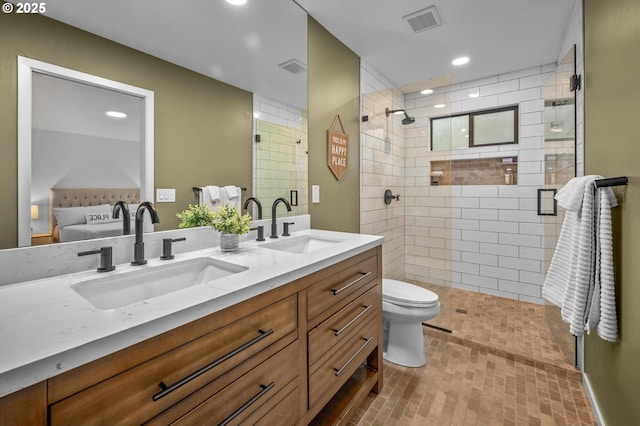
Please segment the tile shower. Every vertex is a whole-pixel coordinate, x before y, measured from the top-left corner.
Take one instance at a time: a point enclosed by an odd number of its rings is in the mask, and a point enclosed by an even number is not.
[[[361,67],[362,114],[367,120],[362,123],[361,232],[385,235],[384,277],[483,293],[536,304],[544,304],[541,293],[549,250],[553,250],[560,222],[555,218],[552,224],[537,214],[537,191],[547,180],[545,160],[549,161],[545,145],[544,114],[545,106],[543,86],[556,67],[555,62],[469,82],[452,84],[426,96],[419,93],[404,95],[364,60]],[[429,123],[431,117],[518,104],[519,108],[519,144],[501,145],[435,152],[429,149]],[[454,171],[457,164],[481,162],[491,168],[491,162],[511,158],[515,175],[513,182],[504,182],[504,164],[499,164],[469,185],[453,181],[433,183],[432,168],[433,164]],[[412,125],[402,126],[399,119],[385,117],[384,108],[404,109],[417,120]],[[382,196],[387,188],[401,195],[399,202],[386,206]],[[450,307],[444,306],[442,328],[452,329]],[[490,185],[482,182],[485,177],[494,179]],[[434,105],[443,103],[447,106],[435,110]],[[464,175],[461,167],[457,173]]]

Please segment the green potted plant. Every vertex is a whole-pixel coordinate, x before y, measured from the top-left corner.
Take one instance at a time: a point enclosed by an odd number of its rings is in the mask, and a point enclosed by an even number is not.
[[[239,245],[239,235],[249,232],[252,219],[250,214],[241,215],[237,209],[228,205],[223,205],[217,211],[212,213],[212,226],[221,233],[221,251],[233,251],[238,249]]]
[[[178,226],[180,228],[188,228],[206,226],[213,226],[214,213],[211,212],[206,205],[191,205],[190,203],[187,209],[175,215],[182,221]]]

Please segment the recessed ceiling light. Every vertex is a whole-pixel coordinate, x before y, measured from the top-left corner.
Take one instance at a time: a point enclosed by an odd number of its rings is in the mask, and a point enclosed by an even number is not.
[[[113,118],[126,118],[127,116],[127,114],[123,112],[117,111],[108,111],[107,110],[106,115]]]
[[[469,57],[461,57],[454,59],[452,62],[453,65],[458,66],[463,65],[469,62]]]
[[[432,107],[436,108],[443,108],[447,105],[443,104],[437,104]]]
[[[226,0],[229,4],[237,6],[243,5],[247,3],[247,0]]]
[[[427,95],[432,93],[435,91],[432,89],[425,89],[420,92],[420,93],[424,95]]]

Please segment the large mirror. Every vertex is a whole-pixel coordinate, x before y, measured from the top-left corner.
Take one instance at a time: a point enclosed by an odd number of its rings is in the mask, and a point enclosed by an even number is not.
[[[53,243],[122,235],[122,225],[103,216],[111,212],[110,206],[121,199],[129,204],[153,198],[153,165],[154,94],[150,91],[24,57],[18,57],[19,92],[18,97],[18,228],[19,246]],[[93,221],[86,218],[99,213],[103,215]]]
[[[54,210],[62,197],[121,197],[132,204],[139,200],[155,200],[154,171],[161,177],[166,164],[156,168],[158,159],[154,159],[153,93],[131,86],[99,77],[64,68],[54,58],[68,59],[68,52],[40,55],[30,52],[38,49],[31,44],[27,50],[17,41],[8,41],[8,50],[33,57],[19,59],[18,103],[19,108],[17,233],[19,247],[108,236],[92,226],[85,235],[62,235]],[[274,198],[281,197],[296,201],[291,214],[306,213],[307,162],[306,137],[306,12],[290,0],[257,3],[243,13],[220,2],[203,5],[202,15],[207,15],[206,31],[219,33],[219,37],[206,35],[206,40],[224,40],[224,44],[206,42],[206,55],[197,55],[191,50],[175,48],[176,38],[166,41],[160,51],[136,43],[134,10],[118,18],[118,29],[108,23],[113,9],[130,7],[127,3],[97,2],[89,6],[83,1],[72,0],[67,3],[48,7],[46,15],[56,20],[161,58],[171,63],[182,65],[214,79],[251,92],[259,101],[254,102],[254,119],[254,136],[259,121],[271,125],[287,125],[296,135],[294,142],[296,156],[288,158],[295,163],[295,171],[288,173],[287,183],[280,182],[281,192],[264,191],[271,184],[257,168],[274,167],[267,175],[282,174],[281,164],[265,163],[257,158],[261,147],[248,137],[244,143],[253,147],[253,175],[246,178],[254,184],[241,197],[256,196],[261,200],[266,214]],[[172,204],[164,204],[160,230],[176,226],[175,214],[196,201],[191,194]],[[197,171],[189,181],[194,185],[225,185],[230,182],[202,178],[203,173]],[[179,55],[210,58],[205,68],[185,62]],[[106,103],[113,110],[129,110],[125,120],[105,116]],[[51,25],[37,16],[39,32],[46,34]],[[180,13],[191,14],[182,7],[172,16],[178,21]],[[126,61],[119,60],[107,66],[126,67]],[[164,119],[156,128],[164,129],[167,123]],[[170,188],[171,184],[155,182],[163,188]],[[88,117],[101,115],[101,123]],[[140,86],[145,87],[146,77],[141,77]],[[162,19],[149,23],[149,30]],[[224,106],[228,101],[220,97],[219,103]],[[147,69],[151,79],[156,70]],[[186,147],[184,141],[176,140],[176,144]],[[203,45],[192,40],[191,46]],[[39,60],[45,56],[50,64]],[[68,49],[77,50],[81,43]],[[5,19],[23,19],[12,16]]]

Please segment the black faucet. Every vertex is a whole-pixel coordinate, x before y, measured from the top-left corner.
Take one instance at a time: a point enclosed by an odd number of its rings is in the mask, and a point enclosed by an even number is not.
[[[258,218],[256,219],[261,220],[262,218],[262,206],[260,202],[257,198],[253,197],[250,197],[245,200],[243,207],[243,209],[247,209],[249,205],[249,201],[254,201],[258,208]]]
[[[100,267],[97,268],[97,272],[109,272],[115,270],[112,259],[112,246],[104,246],[99,249],[88,251],[78,253],[78,256],[84,256],[96,254],[100,254]]]
[[[143,265],[147,263],[146,259],[144,258],[143,225],[143,216],[145,209],[150,213],[152,224],[159,223],[159,219],[155,207],[151,202],[146,201],[141,203],[137,209],[135,216],[135,232],[134,255],[134,260],[130,263],[133,265]]]
[[[278,237],[277,233],[276,210],[277,205],[281,202],[283,202],[290,213],[291,209],[291,206],[289,202],[284,198],[280,197],[275,200],[272,205],[272,215],[271,234],[270,238],[274,239]]]
[[[130,214],[128,206],[124,201],[119,201],[114,205],[112,214],[113,218],[118,219],[119,217],[120,211],[122,211],[123,217],[123,235],[129,235],[131,232],[130,227],[131,229],[130,220]]]

